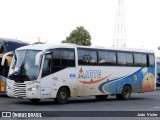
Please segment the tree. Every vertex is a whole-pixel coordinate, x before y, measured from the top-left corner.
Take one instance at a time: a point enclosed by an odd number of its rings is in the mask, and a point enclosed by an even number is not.
[[[62,41],[62,43],[73,43],[78,45],[89,46],[91,45],[91,37],[88,31],[83,28],[85,27],[81,26],[79,27],[78,27],[74,30],[71,32],[69,37],[68,38],[67,36],[65,41]]]

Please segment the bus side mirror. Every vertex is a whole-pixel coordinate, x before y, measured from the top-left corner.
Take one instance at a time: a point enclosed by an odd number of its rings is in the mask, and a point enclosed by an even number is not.
[[[35,66],[40,66],[40,60],[43,53],[44,52],[40,52],[36,54],[35,62]]]
[[[41,63],[40,59],[41,61],[41,56],[42,56],[44,52],[42,50],[40,53],[39,51],[36,55],[35,60],[35,66],[40,66],[40,61]]]
[[[10,51],[12,52],[6,52],[8,53],[4,54],[2,58],[1,65],[4,66],[5,60],[8,55],[14,54],[14,51]]]
[[[42,55],[50,53],[51,52],[40,51],[42,52],[38,52],[36,55],[35,60],[35,66],[40,66],[41,61],[41,57]]]

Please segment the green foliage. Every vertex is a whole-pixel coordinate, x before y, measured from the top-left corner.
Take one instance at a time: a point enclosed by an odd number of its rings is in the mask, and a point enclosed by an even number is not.
[[[85,27],[81,26],[79,27],[78,27],[74,30],[71,32],[69,37],[68,38],[67,36],[65,41],[62,41],[62,43],[73,43],[78,45],[89,46],[91,45],[91,37],[88,31],[83,28]]]

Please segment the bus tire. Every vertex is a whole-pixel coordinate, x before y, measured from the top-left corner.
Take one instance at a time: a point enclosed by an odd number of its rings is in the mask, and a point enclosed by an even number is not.
[[[40,99],[29,99],[30,102],[35,103],[39,103]]]
[[[130,86],[126,85],[123,87],[122,94],[117,94],[116,97],[118,100],[129,100],[131,95],[131,90]]]
[[[55,97],[55,102],[59,104],[63,104],[67,103],[69,95],[69,92],[67,88],[63,87],[59,89],[57,95],[56,99]]]
[[[108,96],[109,95],[97,95],[95,96],[97,100],[106,100]]]

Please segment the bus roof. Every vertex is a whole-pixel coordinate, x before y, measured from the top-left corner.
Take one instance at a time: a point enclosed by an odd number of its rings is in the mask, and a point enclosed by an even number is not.
[[[60,44],[35,44],[29,45],[22,47],[21,47],[15,50],[29,50],[27,49],[32,50],[46,50],[50,49],[63,47],[64,48],[75,48],[76,45],[72,44],[69,44],[64,43]]]
[[[21,43],[26,44],[30,44],[28,43],[20,40],[14,39],[2,38],[0,38],[0,42],[10,42],[19,43],[23,44]]]
[[[29,45],[29,43],[21,41],[22,40],[10,39],[4,38],[0,38],[0,43],[1,51],[2,53],[6,53],[12,51],[13,51],[18,48],[24,46]]]
[[[138,49],[134,48],[120,47],[108,47],[106,48],[102,47],[86,46],[79,46],[74,44],[62,43],[60,44],[34,44],[22,47],[21,47],[15,50],[29,50],[27,49],[34,50],[46,50],[56,48],[76,48],[74,47],[83,48],[95,49],[106,50],[125,51],[131,51],[129,52],[133,51],[135,52],[150,53],[154,53],[154,51],[146,49]]]
[[[129,51],[140,52],[144,53],[142,52],[147,53],[145,52],[150,53],[154,53],[154,51],[153,50],[145,49],[135,48],[121,47],[108,47],[110,48],[106,48],[112,50],[125,51]]]

